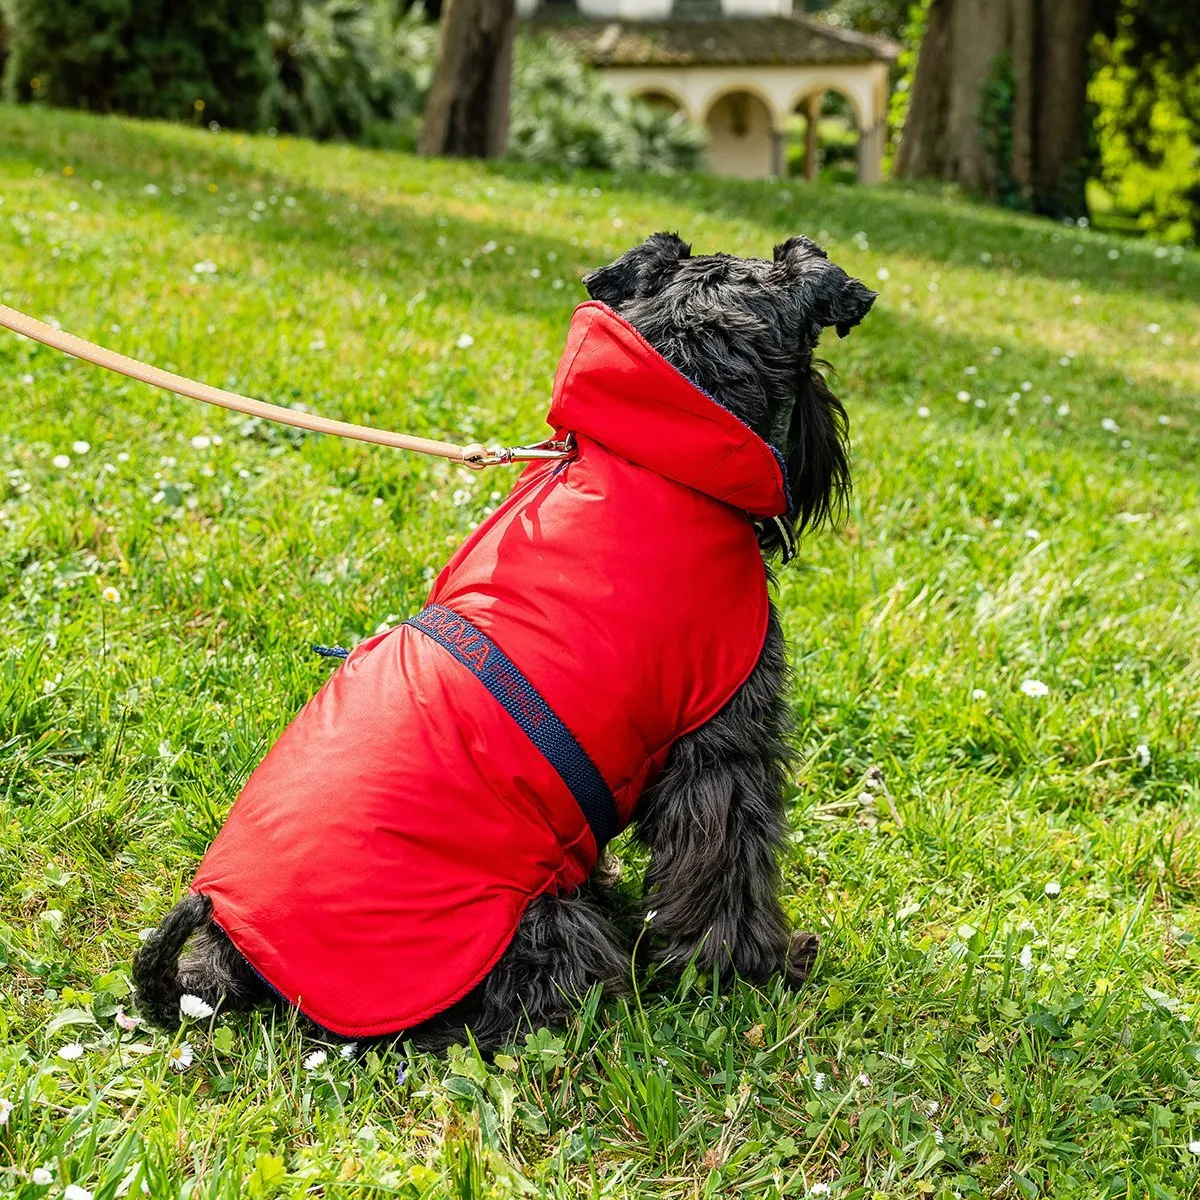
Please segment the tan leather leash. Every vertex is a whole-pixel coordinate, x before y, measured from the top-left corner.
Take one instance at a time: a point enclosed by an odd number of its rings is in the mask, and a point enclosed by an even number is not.
[[[463,445],[391,432],[302,412],[244,396],[182,377],[110,350],[54,328],[7,306],[0,304],[0,325],[62,352],[130,378],[196,400],[252,416],[308,430],[449,459],[474,470],[507,463],[570,458],[575,451],[570,437],[564,441],[549,440],[529,446],[489,448],[477,443]]]

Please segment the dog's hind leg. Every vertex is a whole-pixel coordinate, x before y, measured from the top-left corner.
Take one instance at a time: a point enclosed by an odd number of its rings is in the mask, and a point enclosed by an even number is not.
[[[701,969],[732,966],[744,977],[760,981],[784,970],[795,983],[806,977],[816,953],[816,937],[790,933],[780,902],[780,855],[785,842],[784,791],[790,765],[791,710],[787,700],[788,673],[782,631],[772,605],[764,648],[751,676],[717,715],[675,744],[661,777],[646,795],[637,818],[636,835],[653,853],[645,882],[645,906],[655,913],[651,927],[665,960],[682,969],[694,955]]]
[[[416,1048],[436,1052],[464,1039],[467,1028],[481,1051],[490,1052],[513,1040],[519,1033],[563,1024],[584,995],[598,983],[606,995],[617,994],[628,988],[630,962],[602,907],[588,886],[566,896],[541,895],[530,903],[507,950],[486,978],[463,1001],[410,1033]]]
[[[140,1012],[154,1024],[171,1030],[180,1024],[179,1000],[183,994],[194,994],[214,1007],[229,1009],[250,1007],[268,998],[271,993],[220,928],[211,921],[211,903],[204,895],[192,894],[181,900],[146,940],[133,961],[133,979]]]

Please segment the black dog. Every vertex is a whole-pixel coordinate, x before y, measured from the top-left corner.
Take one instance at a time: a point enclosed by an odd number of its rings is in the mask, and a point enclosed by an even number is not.
[[[846,414],[817,371],[813,353],[823,328],[832,326],[843,336],[868,313],[876,294],[844,273],[810,239],[795,237],[777,247],[772,261],[718,255],[691,257],[687,243],[661,232],[583,280],[591,297],[610,306],[680,372],[777,450],[785,465],[792,507],[785,517],[760,523],[757,534],[763,555],[790,557],[796,535],[837,515],[849,491]],[[772,608],[765,645],[751,675],[716,716],[675,742],[662,773],[643,796],[635,816],[635,834],[652,856],[644,885],[644,908],[655,911],[649,934],[662,961],[681,968],[694,958],[701,969],[732,969],[750,981],[783,972],[794,982],[804,979],[816,954],[817,938],[789,931],[780,903],[780,854],[785,837],[784,794],[790,766],[788,670],[781,626]],[[466,1026],[482,1048],[495,1048],[521,1029],[562,1022],[574,1000],[598,984],[609,994],[620,991],[628,978],[629,955],[607,914],[597,869],[592,884],[569,895],[540,895],[530,904],[508,948],[490,972],[462,1001],[408,1033],[420,1048],[439,1048],[461,1038]],[[133,963],[139,1006],[150,1019],[168,1027],[179,1023],[179,996],[188,992],[231,1009],[267,1000],[271,993],[210,917],[211,905],[203,894],[183,899],[149,938]]]

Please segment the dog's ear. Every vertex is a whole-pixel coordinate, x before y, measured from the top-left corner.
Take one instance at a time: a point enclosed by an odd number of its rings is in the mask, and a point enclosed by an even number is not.
[[[674,233],[660,232],[652,235],[643,243],[627,251],[612,263],[596,270],[584,277],[583,282],[590,297],[615,307],[625,301],[638,297],[651,295],[659,289],[681,261],[690,257],[691,247]]]
[[[785,563],[794,557],[796,538],[807,529],[838,522],[845,514],[851,489],[848,418],[844,408],[814,365],[801,377],[782,453],[790,503],[789,512],[773,521],[760,522],[757,539],[764,554],[781,553]]]
[[[836,522],[845,511],[851,486],[848,419],[845,409],[814,365],[801,381],[792,413],[784,457],[792,508],[787,518],[795,531]]]
[[[877,297],[876,293],[831,262],[823,249],[807,237],[796,236],[776,246],[774,250],[774,262],[789,283],[802,287],[804,306],[809,316],[823,327],[834,326],[839,336],[843,337],[867,315]]]

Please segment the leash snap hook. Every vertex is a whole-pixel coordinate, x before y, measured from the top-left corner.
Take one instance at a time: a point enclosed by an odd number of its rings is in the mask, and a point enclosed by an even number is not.
[[[564,439],[549,439],[532,445],[509,447],[494,446],[489,448],[477,443],[466,446],[462,449],[462,465],[474,470],[481,470],[486,467],[521,462],[561,460],[573,457],[576,448],[573,435],[569,435]]]

